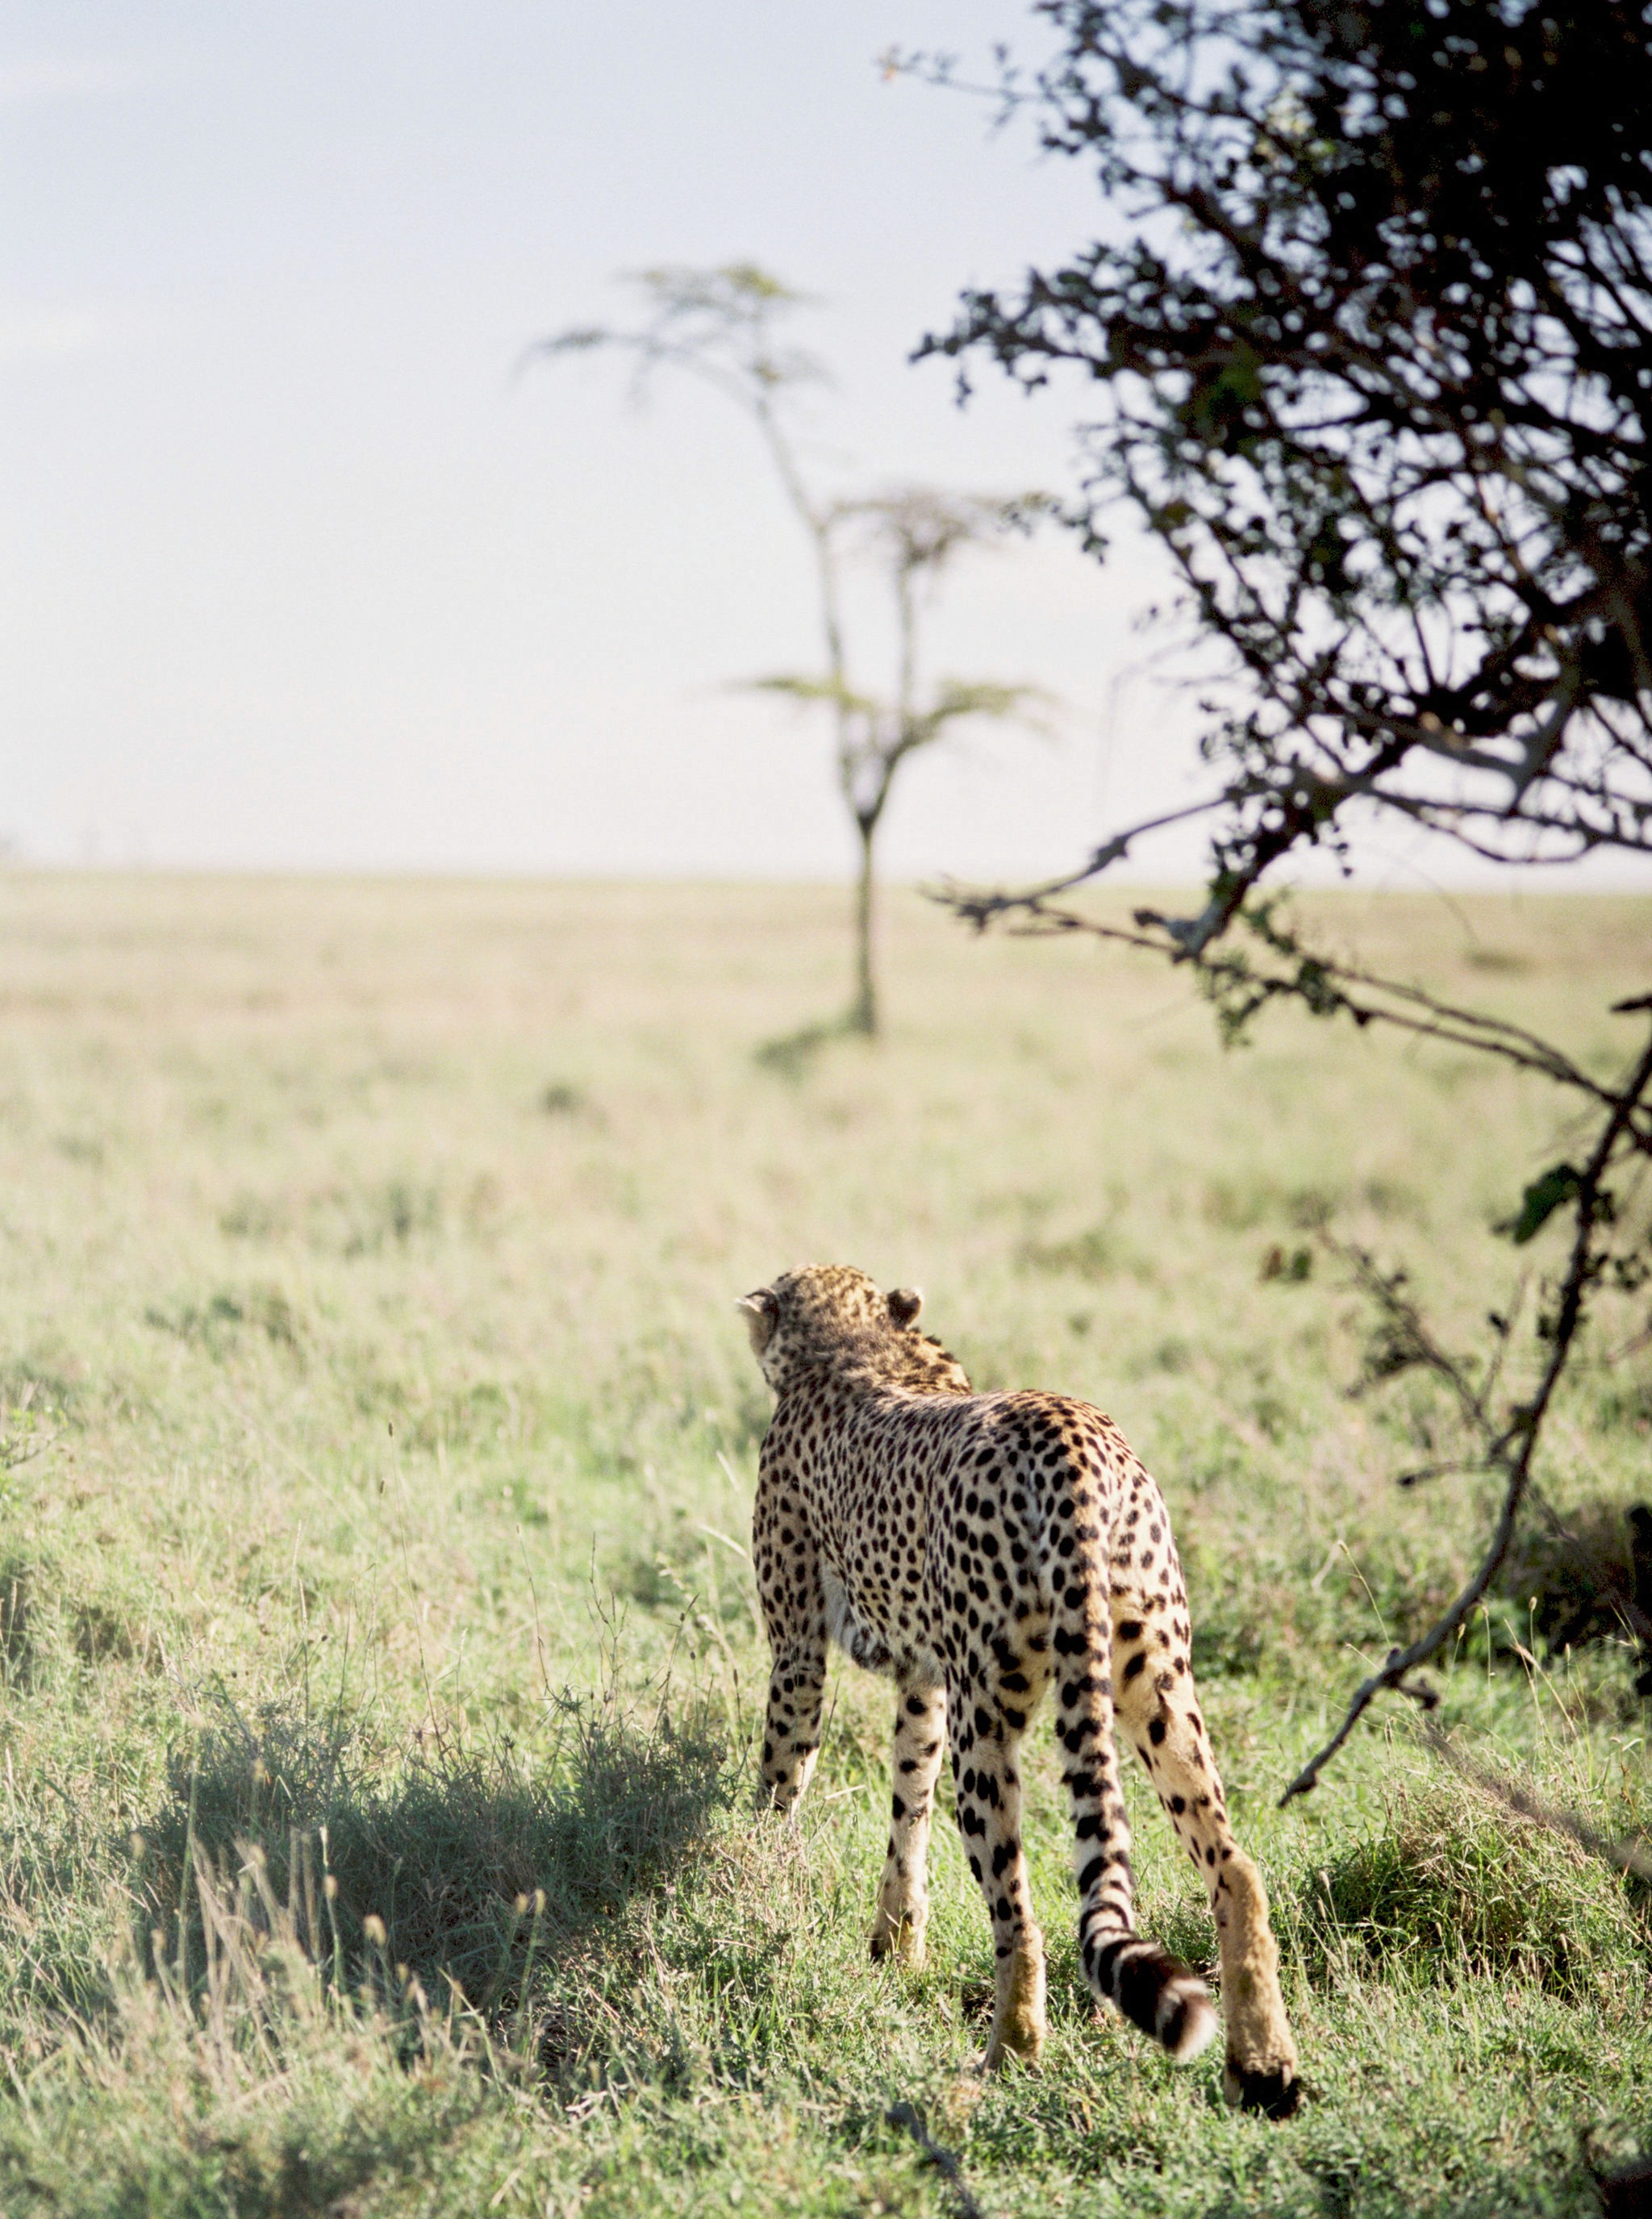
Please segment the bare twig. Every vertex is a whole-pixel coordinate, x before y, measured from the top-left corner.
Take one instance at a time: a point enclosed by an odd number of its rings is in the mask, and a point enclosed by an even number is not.
[[[1429,1327],[1417,1304],[1405,1292],[1405,1273],[1384,1272],[1369,1251],[1356,1244],[1344,1244],[1322,1229],[1319,1237],[1329,1252],[1350,1268],[1361,1291],[1380,1309],[1387,1328],[1382,1347],[1369,1353],[1363,1375],[1351,1391],[1356,1394],[1404,1370],[1419,1367],[1431,1371],[1450,1388],[1466,1426],[1493,1446],[1495,1435],[1483,1391],[1476,1387],[1463,1364],[1444,1349]],[[1402,1477],[1400,1484],[1412,1484],[1419,1477],[1443,1476],[1447,1470],[1471,1468],[1460,1464],[1435,1465]],[[1485,1457],[1475,1460],[1483,1466]]]
[[[916,2106],[904,2101],[891,2107],[885,2115],[887,2123],[908,2132],[928,2162],[940,2172],[952,2191],[963,2219],[985,2219],[982,2209],[966,2182],[957,2154],[933,2140]]]

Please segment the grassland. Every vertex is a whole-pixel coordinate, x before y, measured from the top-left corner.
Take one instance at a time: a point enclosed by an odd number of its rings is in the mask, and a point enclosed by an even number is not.
[[[1556,1141],[1550,1096],[1456,1054],[1387,1045],[1289,1016],[1230,1055],[1179,979],[1091,947],[971,942],[913,898],[893,905],[887,1042],[784,1045],[842,1000],[847,960],[839,897],[818,891],[171,880],[17,874],[0,877],[0,1397],[8,1415],[0,1482],[0,2210],[32,2215],[951,2213],[960,2192],[891,2111],[911,2105],[985,2214],[1590,2212],[1591,2168],[1652,2146],[1652,1914],[1643,1892],[1443,1771],[1395,1710],[1363,1732],[1310,1804],[1274,1805],[1369,1659],[1451,1590],[1484,1513],[1471,1478],[1400,1493],[1393,1475],[1450,1447],[1448,1414],[1414,1376],[1357,1399],[1363,1313],[1312,1235],[1322,1221],[1408,1265],[1446,1331],[1469,1335],[1518,1260],[1490,1232]],[[984,1384],[1057,1385],[1111,1409],[1165,1485],[1188,1563],[1206,1702],[1239,1828],[1269,1875],[1311,2104],[1283,2127],[1227,2114],[1212,2058],[1182,2073],[1087,2004],[1075,1970],[1063,1814],[1041,1733],[1028,1838],[1053,1961],[1047,2069],[972,2089],[990,1942],[950,1831],[938,1831],[931,1967],[916,1980],[864,1961],[885,1802],[885,1690],[842,1668],[816,1790],[796,1832],[753,1814],[752,1736],[765,1665],[743,1543],[766,1403],[730,1298],[792,1262],[845,1259],[927,1289],[928,1320]],[[1648,985],[1649,903],[1328,901],[1326,929],[1379,958],[1549,1029],[1605,1070],[1628,1045],[1605,1004]],[[1444,1716],[1487,1764],[1619,1836],[1652,1819],[1644,1705],[1621,1647],[1548,1656],[1518,1592],[1478,1620],[1444,1681]],[[1587,1365],[1560,1414],[1544,1476],[1555,1501],[1601,1529],[1649,1487],[1652,1356]],[[1209,1955],[1202,1906],[1134,1781],[1143,1913],[1175,1947]],[[1638,1321],[1605,1315],[1602,1353]]]

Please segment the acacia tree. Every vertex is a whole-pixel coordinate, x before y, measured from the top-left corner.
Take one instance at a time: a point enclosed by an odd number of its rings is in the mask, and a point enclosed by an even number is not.
[[[879,1030],[875,918],[876,841],[900,766],[966,722],[1028,717],[1035,689],[999,682],[922,679],[918,661],[922,618],[942,574],[963,550],[988,544],[1034,517],[1042,505],[1036,495],[1001,500],[916,488],[850,498],[829,498],[813,488],[801,463],[793,404],[805,389],[825,381],[817,358],[786,342],[784,326],[807,299],[757,265],[741,262],[708,270],[671,266],[645,271],[631,281],[645,312],[636,326],[575,327],[544,339],[529,351],[541,357],[617,349],[634,358],[638,389],[659,369],[682,370],[710,385],[741,410],[756,427],[786,500],[810,546],[823,661],[817,672],[776,674],[755,681],[755,688],[827,711],[833,722],[838,785],[858,837],[858,867],[854,898],[854,990],[844,1027],[870,1037]],[[891,594],[896,647],[894,684],[885,693],[870,692],[853,677],[847,643],[844,566],[858,555],[873,558]]]
[[[1463,1462],[1500,1476],[1503,1507],[1476,1573],[1440,1621],[1360,1686],[1339,1733],[1287,1791],[1302,1792],[1383,1688],[1429,1696],[1415,1669],[1445,1649],[1494,1578],[1528,1502],[1544,1424],[1600,1297],[1636,1293],[1652,1274],[1644,1174],[1652,1160],[1652,1041],[1609,1083],[1521,1028],[1331,960],[1285,926],[1265,881],[1284,860],[1320,846],[1342,855],[1362,822],[1402,819],[1500,861],[1534,864],[1652,849],[1652,50],[1640,0],[1046,0],[1056,57],[1030,76],[1006,64],[997,95],[1032,113],[1046,150],[1092,165],[1105,204],[1098,237],[1010,293],[968,292],[956,327],[925,345],[969,364],[985,356],[1028,388],[1073,371],[1096,403],[1080,435],[1084,478],[1068,520],[1100,556],[1109,503],[1129,507],[1170,559],[1186,629],[1214,661],[1204,701],[1207,793],[1184,811],[1212,824],[1207,898],[1187,917],[1141,910],[1118,936],[1195,967],[1232,1035],[1281,998],[1362,1026],[1385,1023],[1476,1048],[1555,1079],[1585,1120],[1570,1153],[1531,1184],[1506,1228],[1520,1243],[1569,1225],[1525,1340],[1504,1321],[1487,1359],[1444,1349],[1394,1276],[1350,1256],[1382,1315],[1374,1370],[1432,1369],[1450,1391],[1463,1429]],[[1065,900],[1155,827],[1124,826],[1062,882],[1021,892],[953,895],[966,917],[1051,931],[1105,929]],[[909,55],[894,65],[956,83],[950,62]],[[1629,1600],[1622,1612],[1643,1642],[1652,1629]],[[1646,1022],[1652,994],[1618,1005]]]
[[[941,741],[963,720],[1028,718],[1035,693],[1027,686],[944,679],[923,685],[918,662],[920,618],[924,600],[959,551],[991,542],[1028,512],[1030,501],[1009,502],[912,488],[835,503],[825,514],[827,544],[834,556],[846,539],[857,540],[875,563],[891,596],[896,641],[896,674],[892,692],[882,696],[855,690],[841,657],[821,674],[780,674],[757,681],[758,688],[830,709],[835,718],[839,785],[856,830],[859,855],[854,901],[855,987],[848,1020],[849,1029],[871,1035],[878,1029],[878,993],[874,962],[875,843],[897,772],[909,756]]]

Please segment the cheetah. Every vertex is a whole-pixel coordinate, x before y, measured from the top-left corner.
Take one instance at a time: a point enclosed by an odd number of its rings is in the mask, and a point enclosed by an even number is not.
[[[754,1563],[773,1660],[761,1761],[767,1800],[792,1814],[817,1758],[829,1640],[897,1686],[891,1821],[871,1953],[921,1965],[928,1913],[927,1849],[943,1744],[950,1744],[957,1820],[995,1935],[995,2005],[982,2069],[991,2073],[1010,2054],[1035,2065],[1046,2035],[1044,1941],[1034,1916],[1021,1837],[1020,1739],[1050,1686],[1073,1816],[1080,1955],[1090,1987],[1183,2062],[1199,2054],[1219,2030],[1207,1986],[1193,1971],[1137,1930],[1115,1719],[1141,1756],[1174,1829],[1208,1887],[1217,1930],[1227,2025],[1225,2090],[1229,2102],[1277,2117],[1295,2110],[1300,2092],[1264,1890],[1255,1865],[1234,1843],[1190,1670],[1189,1607],[1163,1496],[1111,1420],[1085,1402],[1044,1392],[974,1393],[962,1366],[916,1327],[922,1297],[910,1289],[889,1293],[851,1266],[804,1266],[741,1299],[756,1358],[777,1402],[762,1448],[754,1516]]]

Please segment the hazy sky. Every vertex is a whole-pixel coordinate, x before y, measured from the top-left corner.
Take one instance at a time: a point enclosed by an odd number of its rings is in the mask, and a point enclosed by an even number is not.
[[[617,363],[512,370],[536,334],[623,313],[616,271],[753,257],[821,298],[806,334],[841,373],[813,412],[810,463],[832,485],[923,479],[983,490],[1069,484],[1071,396],[1028,403],[991,382],[960,414],[945,365],[905,362],[966,282],[1008,278],[1089,227],[1093,191],[1072,164],[1043,162],[964,98],[879,78],[873,59],[892,41],[966,50],[1036,32],[1009,0],[720,0],[712,7],[562,0],[11,0],[0,27],[0,171],[10,217],[0,280],[0,434],[6,474],[0,603],[0,830],[31,861],[754,874],[837,873],[849,855],[823,731],[733,682],[815,659],[808,564],[748,427],[711,393],[662,386],[644,411],[627,407]],[[1180,796],[1189,774],[1186,706],[1152,674],[1133,616],[1152,587],[1151,565],[1129,548],[1104,573],[1055,538],[960,571],[934,625],[932,667],[950,674],[1036,680],[1074,705],[1059,743],[991,735],[916,766],[888,828],[891,870],[1002,877],[1065,863],[1127,811]],[[1146,861],[1185,870],[1198,851],[1183,840]],[[1406,884],[1418,860],[1388,856],[1380,867]]]

